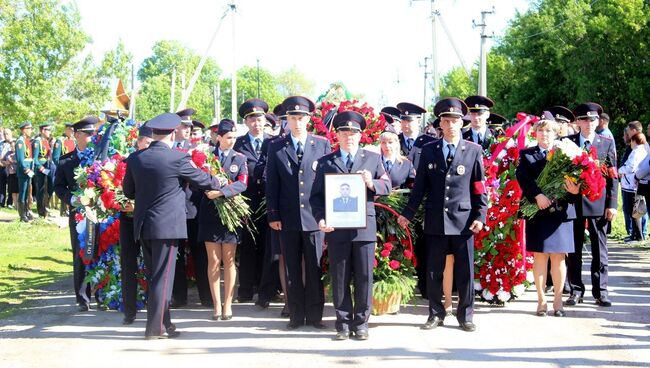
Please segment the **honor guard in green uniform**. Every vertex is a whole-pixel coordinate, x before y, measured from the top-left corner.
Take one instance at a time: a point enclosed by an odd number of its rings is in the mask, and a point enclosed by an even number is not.
[[[34,155],[33,165],[33,169],[35,173],[37,209],[39,217],[47,218],[46,199],[45,193],[48,192],[48,198],[53,194],[53,179],[50,175],[52,167],[51,162],[51,150],[50,143],[52,124],[48,122],[39,125],[39,134],[32,142],[32,151]]]
[[[27,199],[28,191],[31,179],[34,175],[34,165],[32,151],[32,144],[31,140],[32,126],[31,122],[24,122],[19,127],[21,131],[21,136],[17,139],[16,144],[17,176],[19,190],[17,208],[21,221],[28,222],[34,218],[27,207]]]

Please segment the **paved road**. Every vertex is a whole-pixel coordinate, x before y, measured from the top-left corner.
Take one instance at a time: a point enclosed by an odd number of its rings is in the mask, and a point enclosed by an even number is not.
[[[417,327],[426,320],[426,310],[423,301],[403,308],[399,315],[372,317],[370,323],[370,339],[366,341],[333,341],[333,309],[330,304],[325,308],[326,322],[332,329],[324,332],[311,328],[288,332],[283,329],[287,321],[278,317],[282,305],[276,304],[267,310],[260,311],[252,304],[235,305],[233,321],[209,321],[210,311],[197,306],[173,311],[172,317],[182,334],[179,339],[151,341],[143,340],[145,313],[139,313],[135,324],[126,328],[121,325],[121,314],[114,312],[100,312],[78,313],[65,283],[55,285],[49,290],[43,291],[41,299],[31,308],[12,318],[0,321],[0,367],[68,367],[75,366],[108,367],[166,366],[185,367],[221,366],[225,363],[232,367],[325,367],[348,366],[387,367],[407,366],[412,367],[502,367],[506,366],[557,367],[650,366],[650,250],[620,246],[611,247],[611,291],[614,307],[607,309],[596,307],[589,296],[583,304],[567,310],[568,318],[535,317],[535,293],[531,290],[521,299],[501,308],[479,303],[475,318],[478,328],[473,334],[460,331],[455,320],[447,319],[444,327],[431,331],[422,331]],[[587,267],[583,276],[588,280]]]

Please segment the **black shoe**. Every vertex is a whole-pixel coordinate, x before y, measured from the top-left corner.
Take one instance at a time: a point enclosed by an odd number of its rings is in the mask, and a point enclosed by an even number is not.
[[[290,322],[286,325],[286,329],[289,330],[295,330],[302,326],[302,324],[295,322]]]
[[[282,310],[280,315],[282,318],[286,318],[290,317],[290,313],[289,312],[288,307],[289,306],[285,305]]]
[[[262,301],[258,300],[255,304],[257,306],[261,308],[262,309],[267,309],[269,307],[270,303],[269,301]]]
[[[420,328],[424,330],[430,330],[443,325],[444,323],[443,319],[438,318],[440,317],[435,316],[433,317],[429,317],[427,320]]]
[[[180,336],[180,332],[176,331],[171,331],[167,330],[164,334],[160,335],[153,335],[145,336],[146,341],[147,340],[166,339],[170,339],[175,338]]]
[[[91,309],[89,304],[87,303],[80,303],[78,309],[81,312],[85,312],[90,310]]]
[[[356,331],[354,335],[356,340],[367,340],[369,337],[368,331],[365,329],[360,329]]]
[[[563,304],[566,306],[574,306],[579,303],[583,303],[583,297],[576,294],[571,294]]]
[[[251,297],[238,296],[235,300],[238,303],[245,303],[250,302],[254,299]]]
[[[461,322],[460,324],[460,328],[464,331],[468,332],[472,332],[476,330],[476,328],[475,324],[472,323],[474,322]]]
[[[107,311],[108,309],[105,305],[98,303],[97,306],[97,310],[100,311]]]
[[[166,332],[169,333],[175,332],[176,330],[177,329],[175,324],[171,323],[166,329]]]
[[[125,316],[123,319],[122,324],[125,325],[129,325],[133,324],[136,318],[135,316],[131,316],[127,317]]]
[[[340,341],[343,340],[348,340],[350,336],[350,331],[348,330],[343,330],[337,332],[334,338],[334,340]]]
[[[174,309],[176,309],[184,307],[188,304],[187,303],[186,301],[180,301],[172,300],[169,305],[169,308]]]
[[[564,317],[566,316],[566,312],[563,310],[555,310],[554,312],[554,316],[557,317]]]
[[[596,298],[596,303],[598,306],[605,307],[611,307],[612,305],[612,304],[611,300],[607,297]]]
[[[307,322],[307,324],[317,329],[327,329],[328,327],[320,321],[316,322]]]

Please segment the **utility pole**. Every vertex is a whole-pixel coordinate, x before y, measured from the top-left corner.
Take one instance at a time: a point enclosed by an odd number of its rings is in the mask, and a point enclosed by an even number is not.
[[[424,64],[419,64],[421,65],[419,66],[424,68],[424,79],[423,100],[423,104],[422,108],[427,109],[427,100],[426,96],[427,92],[427,79],[430,73],[427,68],[428,68],[428,61],[432,58],[428,57],[424,57]]]
[[[220,103],[220,85],[218,80],[217,83],[213,88],[213,100],[214,112],[213,116],[215,121],[220,121],[220,112],[221,108]]]
[[[232,16],[232,64],[231,91],[231,119],[236,122],[237,120],[237,76],[236,53],[236,28],[235,15],[236,7],[234,1],[228,5],[233,13]]]
[[[259,58],[257,58],[257,98],[260,99],[260,71]]]
[[[438,101],[439,97],[438,63],[437,56],[437,29],[436,18],[439,13],[436,7],[435,0],[429,0],[430,2],[431,31],[432,52],[431,61],[431,70],[430,74],[432,79],[432,83],[431,83],[433,91],[432,104],[434,104]],[[411,6],[414,1],[427,1],[425,0],[410,0]]]
[[[175,112],[174,108],[175,100],[175,93],[176,73],[176,67],[173,67],[171,81],[171,88],[170,101],[170,105],[169,112]]]
[[[489,11],[481,11],[481,23],[477,24],[473,20],[473,27],[481,27],[480,61],[479,77],[478,90],[478,95],[487,96],[487,62],[486,57],[487,53],[486,40],[493,37],[493,35],[485,35],[486,21],[486,15],[492,14],[496,13],[494,7]]]

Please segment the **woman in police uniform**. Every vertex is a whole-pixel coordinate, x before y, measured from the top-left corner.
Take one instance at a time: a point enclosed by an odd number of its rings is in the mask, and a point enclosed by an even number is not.
[[[575,198],[569,194],[569,201],[556,201],[546,196],[537,185],[536,180],[547,163],[546,157],[548,152],[552,147],[560,128],[557,122],[547,115],[546,119],[540,121],[533,127],[538,145],[520,151],[520,162],[516,170],[516,176],[525,197],[532,203],[536,203],[540,210],[526,223],[526,242],[527,250],[534,253],[534,259],[533,270],[538,297],[537,316],[547,316],[546,296],[544,291],[546,283],[548,259],[551,259],[551,272],[554,289],[554,299],[553,303],[554,315],[560,317],[565,316],[562,300],[562,293],[566,275],[565,255],[574,251],[573,240],[573,221],[576,217],[575,207],[572,202]],[[579,192],[579,186],[565,178],[565,187],[568,193],[576,194]]]
[[[237,137],[235,123],[229,119],[223,119],[218,125],[209,127],[212,135],[217,135],[218,146],[213,153],[219,158],[223,170],[229,177],[230,184],[225,185],[219,190],[207,191],[205,196],[201,200],[199,212],[199,220],[198,241],[205,242],[208,259],[208,275],[214,308],[212,320],[228,320],[232,318],[232,302],[236,276],[235,260],[236,246],[240,239],[240,234],[229,231],[220,219],[212,199],[223,197],[229,198],[244,192],[247,186],[248,174],[245,156],[233,150],[234,145]],[[222,306],[220,291],[220,265],[223,260],[224,272],[224,300]]]
[[[415,176],[415,171],[412,162],[401,154],[399,137],[393,125],[393,119],[390,115],[384,114],[387,123],[383,133],[379,136],[382,163],[391,180],[391,185],[393,189],[401,188],[405,188],[412,184]]]

